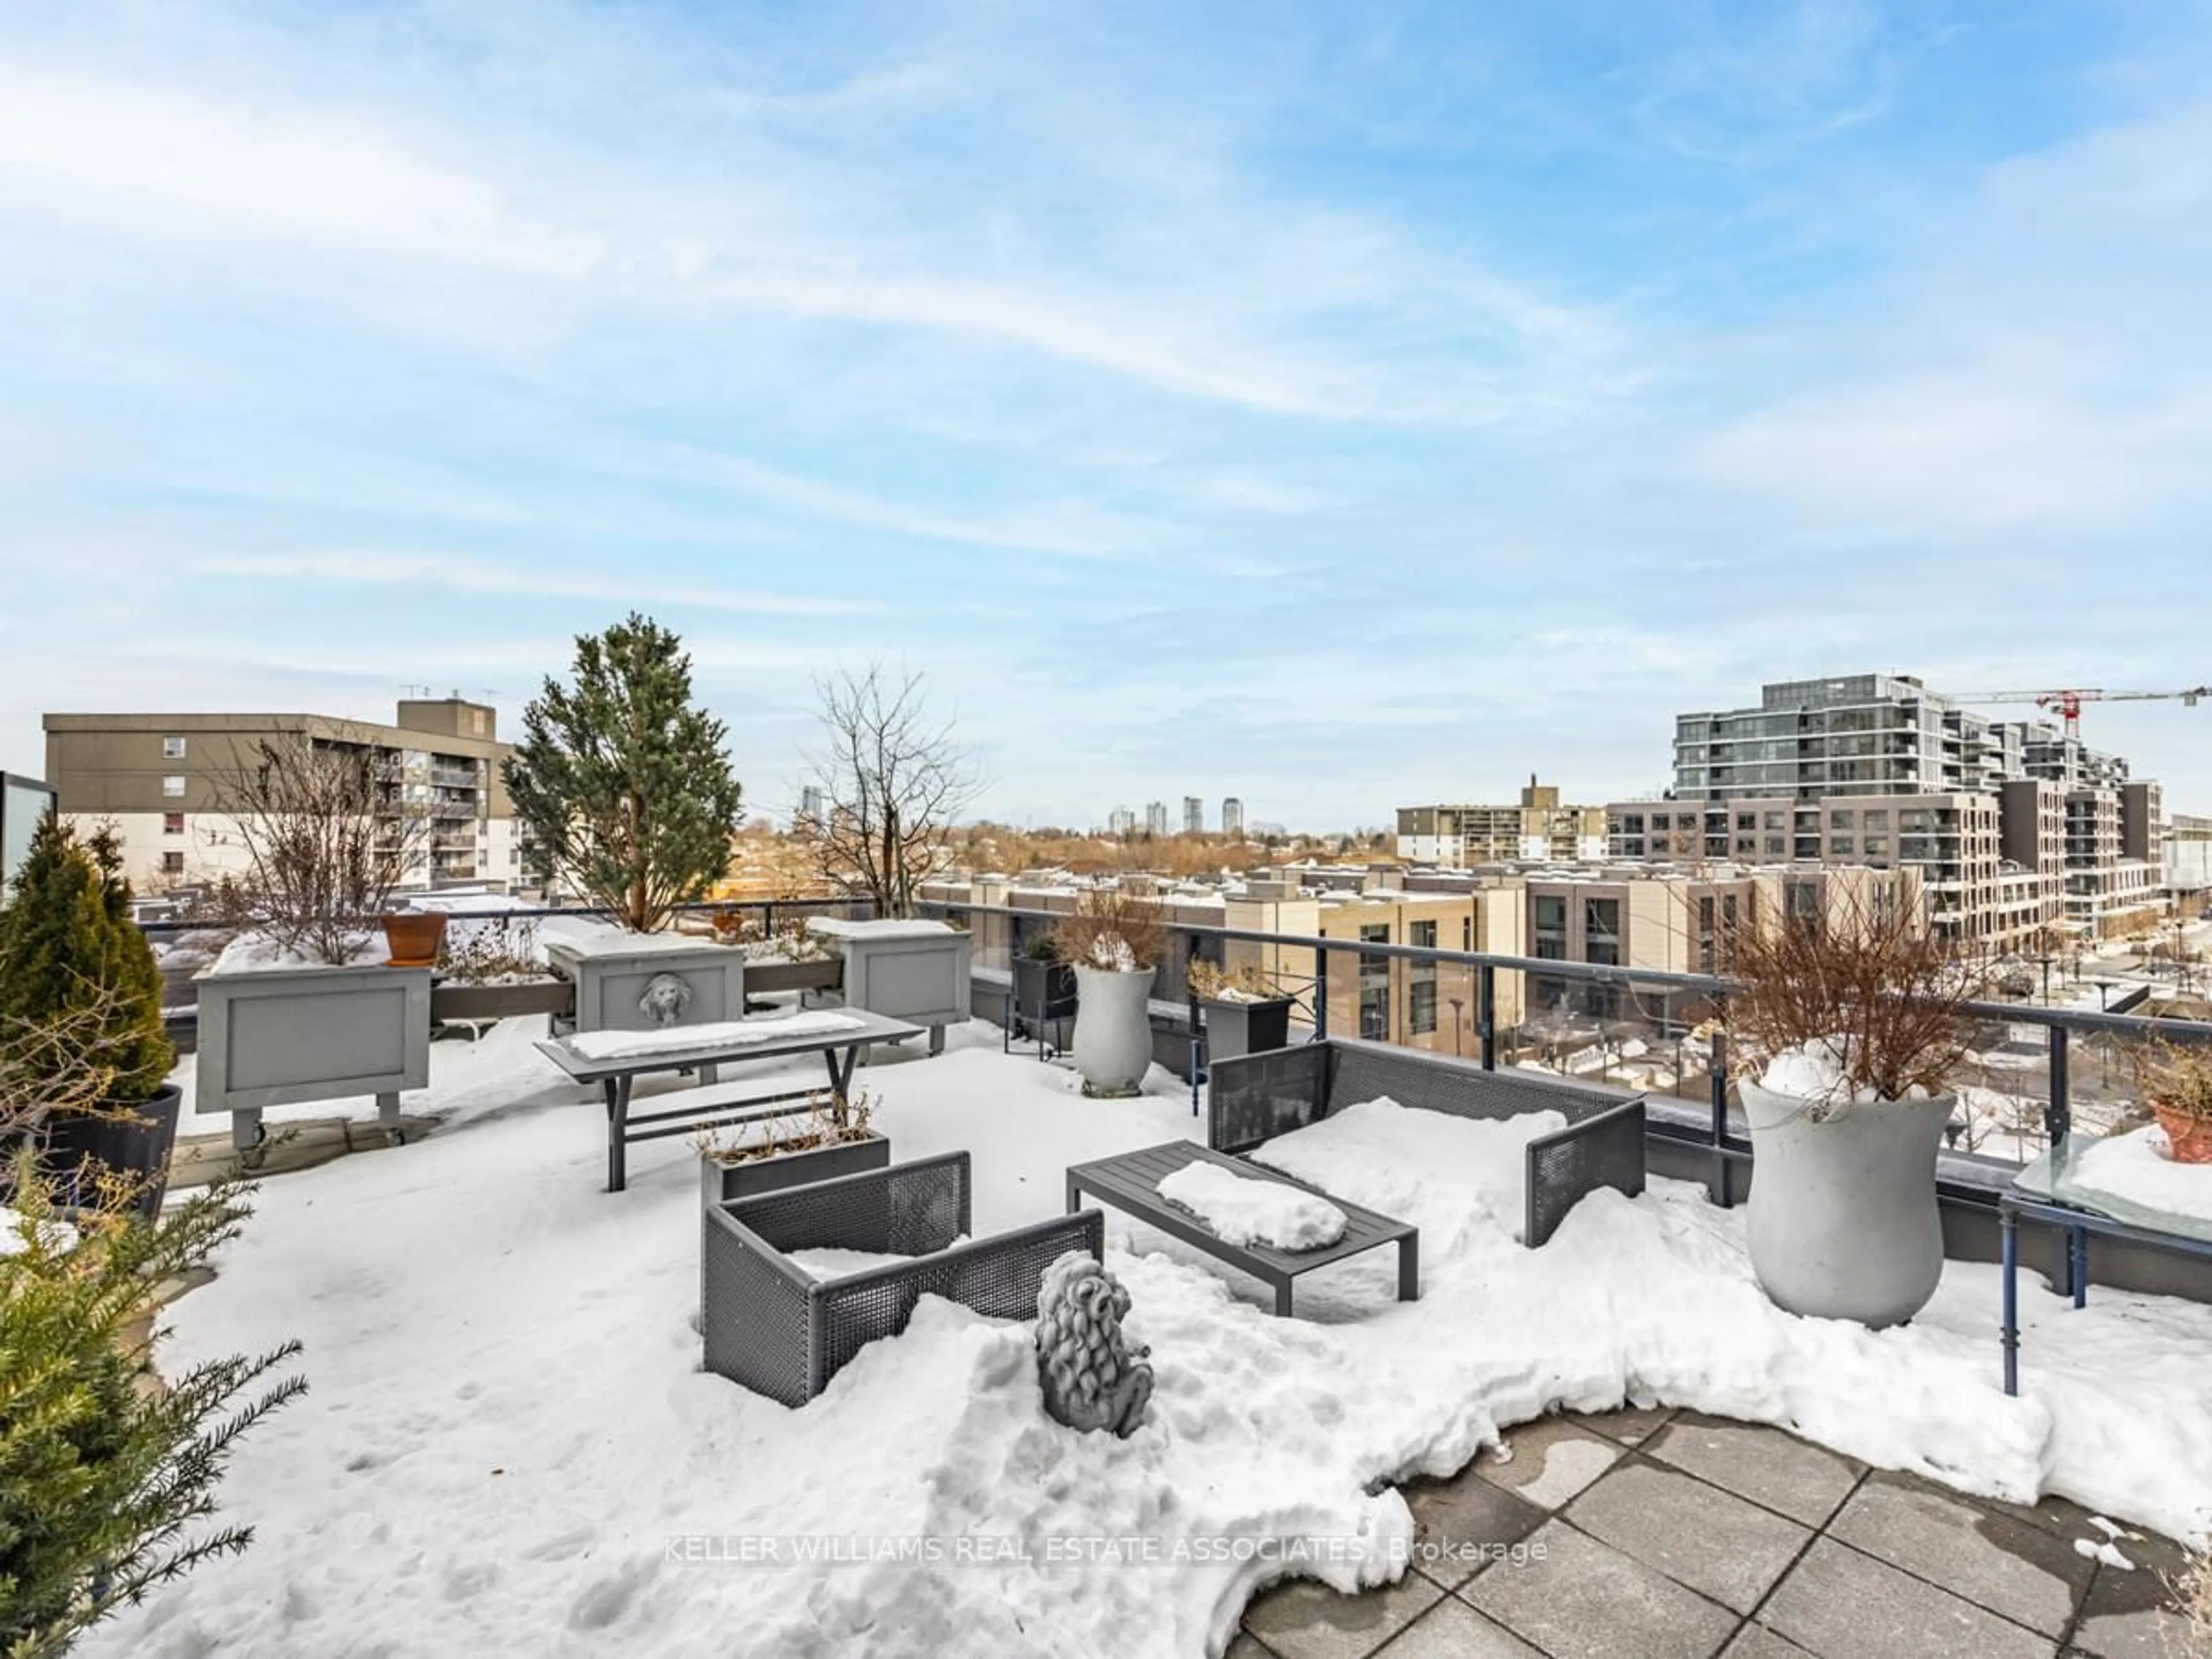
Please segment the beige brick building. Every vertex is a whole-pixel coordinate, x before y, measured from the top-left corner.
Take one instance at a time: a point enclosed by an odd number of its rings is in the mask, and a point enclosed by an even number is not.
[[[247,860],[236,821],[224,809],[223,781],[264,741],[304,736],[318,745],[368,751],[378,785],[379,811],[396,824],[405,819],[422,824],[419,857],[406,878],[410,886],[485,884],[505,889],[522,881],[521,848],[499,767],[511,746],[497,741],[495,709],[450,698],[401,701],[391,726],[307,714],[50,714],[44,718],[47,777],[58,793],[58,810],[79,823],[112,823],[123,844],[126,872],[143,890],[204,882],[243,872]]]
[[[1514,805],[1438,805],[1399,807],[1395,851],[1400,859],[1442,868],[1468,868],[1480,865],[1525,859],[1571,860],[1604,855],[1607,825],[1606,808],[1562,805],[1557,787],[1540,785],[1533,776]]]

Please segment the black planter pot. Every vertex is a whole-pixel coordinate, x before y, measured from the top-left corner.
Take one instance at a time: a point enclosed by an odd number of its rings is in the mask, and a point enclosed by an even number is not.
[[[1292,999],[1283,998],[1255,1002],[1202,1000],[1206,1040],[1206,1056],[1209,1063],[1289,1047],[1289,1024]]]
[[[89,1200],[88,1184],[97,1173],[85,1167],[93,1162],[110,1171],[145,1183],[132,1207],[139,1214],[150,1219],[161,1208],[180,1111],[182,1091],[174,1085],[165,1085],[152,1099],[136,1108],[133,1120],[68,1114],[48,1118],[44,1160],[48,1173],[61,1184],[58,1201],[67,1208]]]
[[[1027,1021],[1039,1023],[1071,1018],[1078,1009],[1077,983],[1072,965],[1024,957],[1013,959],[1015,1010]]]
[[[726,1164],[704,1155],[700,1158],[702,1204],[709,1205],[753,1197],[767,1193],[888,1167],[891,1147],[887,1135],[871,1130],[865,1139]]]

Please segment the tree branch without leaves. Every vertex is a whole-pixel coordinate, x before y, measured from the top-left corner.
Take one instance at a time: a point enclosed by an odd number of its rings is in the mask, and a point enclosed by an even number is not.
[[[823,793],[823,814],[814,828],[820,872],[839,891],[868,896],[881,917],[910,916],[921,883],[950,864],[949,840],[953,823],[975,797],[981,782],[969,755],[954,741],[952,723],[933,724],[927,715],[921,674],[906,671],[893,679],[877,661],[858,676],[844,670],[817,682],[823,740],[807,757],[811,776]]]
[[[249,866],[241,885],[246,921],[328,963],[348,961],[354,935],[390,908],[392,896],[420,856],[431,829],[428,816],[410,811],[401,779],[384,775],[387,763],[366,738],[343,731],[325,740],[295,731],[256,740],[216,775],[217,805],[234,820]]]

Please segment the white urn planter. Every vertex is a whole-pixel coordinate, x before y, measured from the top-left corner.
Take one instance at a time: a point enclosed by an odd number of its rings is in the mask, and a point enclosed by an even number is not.
[[[1956,1102],[1951,1094],[1900,1103],[1818,1103],[1746,1081],[1738,1085],[1754,1150],[1747,1223],[1748,1253],[1759,1283],[1776,1305],[1801,1315],[1853,1320],[1876,1329],[1911,1319],[1934,1294],[1942,1269],[1943,1243],[1936,1185],[1936,1151]]]
[[[1152,1048],[1148,1003],[1156,970],[1151,967],[1133,970],[1097,969],[1079,963],[1074,968],[1078,986],[1078,1007],[1072,1051],[1087,1096],[1114,1097],[1134,1096],[1151,1062]]]

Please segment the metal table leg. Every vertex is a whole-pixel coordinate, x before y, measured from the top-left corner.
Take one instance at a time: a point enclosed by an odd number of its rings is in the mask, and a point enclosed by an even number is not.
[[[608,1128],[608,1170],[606,1190],[612,1193],[625,1190],[627,1121],[633,1079],[627,1075],[605,1079]]]
[[[2086,1307],[2089,1271],[2089,1237],[2087,1229],[2077,1226],[2070,1230],[2069,1253],[2069,1276],[2075,1308],[2079,1309]]]
[[[2001,1328],[2004,1393],[2008,1395],[2018,1395],[2018,1334],[2016,1277],[2018,1263],[2017,1217],[2009,1210],[2000,1210],[2001,1267],[2002,1283],[2002,1307]]]

